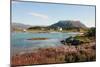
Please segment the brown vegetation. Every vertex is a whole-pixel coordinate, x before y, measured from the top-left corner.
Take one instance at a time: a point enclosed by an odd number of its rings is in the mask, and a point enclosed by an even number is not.
[[[49,38],[29,38],[31,39],[26,39],[29,40],[47,40]]]
[[[30,65],[34,64],[32,65],[37,64],[46,64],[59,63],[63,63],[78,62],[82,62],[91,61],[95,61],[96,59],[96,48],[95,50],[96,46],[95,42],[90,42],[92,43],[88,43],[76,46],[65,45],[56,47],[44,48],[40,48],[36,51],[38,52],[27,53],[23,54],[18,54],[12,57],[11,60],[11,65],[15,66],[18,65],[18,66],[23,65]]]

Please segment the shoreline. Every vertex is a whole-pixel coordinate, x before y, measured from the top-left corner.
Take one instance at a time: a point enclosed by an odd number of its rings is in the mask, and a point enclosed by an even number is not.
[[[95,42],[90,42],[92,43],[87,43],[82,45],[76,46],[70,46],[66,45],[55,47],[45,48],[41,48],[37,49],[37,51],[35,52],[22,54],[14,56],[11,58],[11,65],[17,66],[16,65],[18,66],[23,65],[27,65],[34,64],[32,65],[37,64],[47,64],[58,63],[62,63],[67,62],[65,63],[74,62],[89,61],[95,61],[96,59],[96,55],[95,51],[96,53],[95,47],[96,49],[96,45]]]
[[[55,31],[57,30],[53,31],[47,30],[48,31],[43,30],[45,31],[37,30],[31,30],[33,31],[29,30],[25,30],[27,31],[10,31],[13,32],[24,32],[37,33],[46,33],[59,32],[65,33],[72,32],[76,32],[83,33],[85,32],[73,31]]]
[[[33,65],[40,64],[38,65],[43,64],[53,64],[62,63],[66,63],[81,62],[96,61],[96,47],[95,32],[95,28],[92,28],[83,34],[78,35],[74,37],[70,37],[60,42],[64,43],[63,44],[63,45],[56,47],[40,48],[36,50],[38,51],[34,52],[21,54],[17,54],[17,55],[11,57],[11,65],[14,66],[30,65]]]

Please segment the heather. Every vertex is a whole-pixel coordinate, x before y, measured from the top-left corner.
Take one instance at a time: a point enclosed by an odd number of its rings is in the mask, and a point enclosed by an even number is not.
[[[21,54],[14,56],[10,59],[12,60],[11,63],[13,65],[25,65],[40,64],[44,64],[59,63],[63,63],[68,62],[66,63],[76,62],[80,62],[91,61],[95,61],[96,59],[96,53],[95,46],[96,48],[95,43],[96,42],[91,42],[91,43],[79,45],[80,46],[70,46],[66,45],[57,47],[46,48],[42,49],[44,48],[40,48],[35,52],[29,53]]]

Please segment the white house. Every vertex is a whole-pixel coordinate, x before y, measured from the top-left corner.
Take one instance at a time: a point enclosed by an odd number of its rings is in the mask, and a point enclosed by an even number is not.
[[[28,30],[25,29],[22,31],[26,32]]]
[[[60,27],[57,28],[59,29],[57,30],[62,31],[62,28]]]
[[[62,28],[58,29],[61,31],[62,31]]]

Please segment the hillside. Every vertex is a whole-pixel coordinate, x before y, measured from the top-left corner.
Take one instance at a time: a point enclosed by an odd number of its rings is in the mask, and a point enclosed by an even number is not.
[[[12,24],[11,28],[12,26],[11,30],[14,31],[24,31],[22,30],[27,29],[29,31],[34,32],[32,31],[38,32],[42,31],[40,32],[54,31],[59,31],[60,28],[62,28],[62,31],[67,31],[78,32],[76,31],[80,32],[84,32],[87,28],[86,26],[79,21],[67,20],[62,20],[58,22],[48,26],[35,26],[27,25],[19,23],[12,23]]]
[[[11,31],[21,31],[30,27],[32,26],[30,25],[28,25],[20,23],[12,23],[11,26]]]
[[[56,23],[51,25],[50,28],[55,28],[59,27],[64,28],[88,28],[86,26],[79,21],[66,20],[61,20],[63,21],[60,21]]]
[[[12,23],[11,27],[12,25],[12,29],[13,28],[25,29],[29,28],[30,27],[32,26],[28,25],[27,25],[19,23]]]

